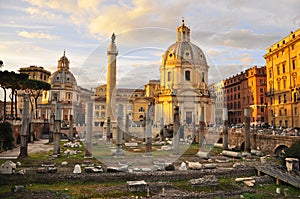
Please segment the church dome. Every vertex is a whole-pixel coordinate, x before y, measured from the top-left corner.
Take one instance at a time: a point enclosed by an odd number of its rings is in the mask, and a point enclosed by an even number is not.
[[[59,71],[55,71],[49,78],[49,84],[53,85],[56,84],[62,85],[63,84],[68,84],[70,85],[77,86],[77,83],[75,78],[73,74],[69,71],[57,70]]]
[[[65,55],[65,51],[63,55],[58,61],[57,71],[54,72],[49,78],[49,84],[53,85],[51,86],[60,85],[68,85],[72,87],[75,86],[77,86],[77,84],[76,80],[74,76],[69,70],[69,63],[70,63],[68,59]]]
[[[206,59],[204,54],[202,50],[197,46],[194,44],[190,42],[190,29],[184,23],[184,21],[182,21],[182,25],[177,28],[177,33],[176,42],[169,47],[165,52],[162,60],[162,64],[165,65],[170,61],[170,62],[179,61],[183,61],[185,60],[190,62],[194,64],[207,65]]]

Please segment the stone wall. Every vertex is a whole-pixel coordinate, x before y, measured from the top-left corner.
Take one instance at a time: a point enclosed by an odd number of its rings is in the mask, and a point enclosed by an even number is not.
[[[280,135],[262,134],[258,134],[250,133],[250,141],[251,149],[257,149],[270,154],[274,154],[276,150],[279,146],[284,146],[289,147],[295,142],[299,140],[300,140],[300,136],[288,136]],[[230,145],[234,145],[238,149],[242,149],[244,145],[245,141],[245,137],[243,132],[241,133],[229,132],[228,139],[229,146]]]

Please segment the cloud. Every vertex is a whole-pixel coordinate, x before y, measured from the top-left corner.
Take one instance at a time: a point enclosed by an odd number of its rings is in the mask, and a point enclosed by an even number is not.
[[[17,35],[21,36],[22,37],[34,39],[36,38],[37,39],[41,39],[54,40],[59,39],[59,36],[53,35],[48,34],[40,32],[29,32],[22,30],[24,31],[17,31]]]
[[[253,57],[252,58],[250,54],[246,53],[242,54],[241,53],[240,61],[245,65],[249,65],[254,64],[255,59]]]
[[[29,14],[33,17],[46,18],[44,19],[58,20],[62,18],[62,16],[60,15],[54,14],[56,13],[45,11],[47,10],[42,10],[38,8],[34,7],[30,7],[25,9],[25,12]]]

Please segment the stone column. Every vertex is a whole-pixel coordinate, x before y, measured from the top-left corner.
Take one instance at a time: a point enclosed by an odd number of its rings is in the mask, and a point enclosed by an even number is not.
[[[250,108],[246,108],[244,109],[245,121],[245,152],[250,152],[250,146],[251,148],[250,143]]]
[[[223,148],[224,150],[228,150],[228,113],[227,108],[223,108],[223,119],[222,117],[223,121]]]
[[[55,109],[56,109],[55,112],[54,130],[54,146],[53,155],[60,155],[60,148],[59,143],[60,145],[61,131],[61,102],[56,102]]]
[[[85,158],[89,158],[92,157],[92,145],[91,141],[92,135],[92,120],[93,108],[93,104],[90,102],[88,102],[87,107],[87,119],[86,132],[85,153]]]
[[[115,100],[116,94],[116,64],[118,52],[115,42],[115,39],[116,37],[114,33],[113,34],[111,38],[111,42],[107,51],[108,64],[107,69],[107,76],[106,95],[106,116],[111,118],[110,119],[114,122],[115,122],[115,119],[113,113],[115,109],[115,105],[116,99]]]
[[[72,141],[73,139],[73,123],[74,123],[73,119],[73,115],[70,115],[69,118],[69,128],[68,137],[69,141]]]
[[[163,134],[164,132],[164,119],[162,116],[160,119],[159,127],[160,131],[159,129],[160,135],[160,141],[164,141],[163,138],[164,140],[164,135],[162,135],[161,136],[161,132]]]
[[[193,124],[192,135],[193,140],[194,144],[196,140],[196,131],[197,133],[196,126],[196,119],[195,121],[196,118],[194,114],[193,122],[192,126]]]
[[[179,118],[179,108],[180,107],[176,106],[174,108],[174,120],[173,125],[174,123],[173,130],[173,146],[174,152],[173,150],[173,155],[179,155],[179,136],[180,134],[179,129],[180,125]]]
[[[110,117],[107,117],[107,127],[106,132],[107,136],[107,140],[109,143],[112,138],[111,127],[111,122]]]
[[[201,107],[201,113],[199,125],[199,138],[198,143],[199,141],[199,145],[200,151],[204,142],[204,131],[205,127],[204,116],[204,107]]]
[[[55,120],[54,123],[54,144],[53,155],[57,155],[56,156],[60,155],[60,146],[61,130],[61,120]]]
[[[124,139],[127,143],[129,140],[129,114],[126,114],[125,126],[125,130]]]
[[[146,118],[146,141],[145,139],[146,143],[146,155],[150,155],[151,157],[152,143],[152,118],[153,104],[151,103],[148,107],[148,116]]]
[[[50,116],[49,131],[49,141],[47,142],[52,143],[53,142],[53,138],[54,126],[55,117],[54,113]]]
[[[29,94],[27,93],[25,93],[23,99],[24,97],[24,105],[22,114],[22,118],[21,135],[21,144],[20,153],[18,157],[19,158],[26,158],[28,157],[28,153],[27,146],[28,148],[27,137],[27,127],[29,107]]]
[[[117,149],[116,153],[117,157],[119,155],[123,155],[122,152],[123,135],[123,106],[124,105],[120,104],[118,106],[118,110],[117,125],[118,123],[117,128],[117,140],[116,145],[117,143]]]

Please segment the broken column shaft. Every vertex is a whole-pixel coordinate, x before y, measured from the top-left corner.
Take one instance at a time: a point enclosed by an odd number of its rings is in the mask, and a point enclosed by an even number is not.
[[[18,157],[19,158],[23,158],[28,157],[28,153],[27,148],[28,147],[27,140],[27,122],[28,118],[29,100],[29,95],[30,94],[26,93],[24,95],[24,104],[22,116],[22,120],[21,137],[21,144],[20,153]]]

